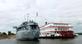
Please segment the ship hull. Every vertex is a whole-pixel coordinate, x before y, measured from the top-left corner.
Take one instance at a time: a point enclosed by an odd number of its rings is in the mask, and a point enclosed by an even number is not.
[[[51,33],[45,34],[45,35],[42,34],[42,35],[40,35],[40,38],[73,38],[76,37],[74,36],[74,32],[73,31],[50,31]],[[53,33],[52,35],[51,33]],[[54,32],[57,32],[57,33]],[[59,33],[57,34],[57,33]]]
[[[19,40],[37,40],[39,37],[39,31],[35,30],[36,31],[28,30],[20,30],[22,31],[18,31],[16,34],[16,39]]]

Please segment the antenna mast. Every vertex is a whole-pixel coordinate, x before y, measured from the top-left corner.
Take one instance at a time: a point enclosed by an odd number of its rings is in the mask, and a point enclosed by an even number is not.
[[[36,18],[38,16],[38,12],[36,12]]]
[[[25,20],[29,21],[29,13],[27,13],[27,19]]]
[[[25,14],[25,21],[29,21],[29,14],[28,12],[26,16]]]

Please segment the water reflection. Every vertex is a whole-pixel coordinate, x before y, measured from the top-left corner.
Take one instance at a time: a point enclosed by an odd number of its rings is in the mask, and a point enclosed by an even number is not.
[[[39,41],[23,41],[11,40],[0,40],[0,44],[82,44],[82,36],[79,36],[73,39],[39,39]]]
[[[16,41],[16,44],[39,44],[39,41]]]
[[[77,44],[76,41],[78,40],[74,39],[41,39],[38,41],[16,41],[16,44]]]

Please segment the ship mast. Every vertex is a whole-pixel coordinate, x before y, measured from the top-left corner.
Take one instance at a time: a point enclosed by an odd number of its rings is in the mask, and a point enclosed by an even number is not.
[[[27,13],[27,19],[25,20],[29,21],[29,13]]]
[[[24,19],[25,17],[25,21],[29,21],[29,13],[26,14],[28,15],[25,15]]]
[[[24,19],[26,20],[24,21],[29,21],[29,15],[31,14],[28,13],[26,14]],[[38,17],[38,13],[37,11],[35,17],[37,18]],[[35,18],[34,17],[34,19],[35,19]],[[33,20],[33,19],[32,18],[32,20]]]
[[[36,18],[38,16],[38,12],[36,12]]]
[[[36,22],[38,16],[38,12],[35,13],[35,18],[34,18]]]

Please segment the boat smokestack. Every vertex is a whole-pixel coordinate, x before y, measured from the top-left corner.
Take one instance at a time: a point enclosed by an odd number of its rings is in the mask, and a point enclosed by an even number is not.
[[[47,23],[49,22],[45,22],[45,25],[49,24]]]

